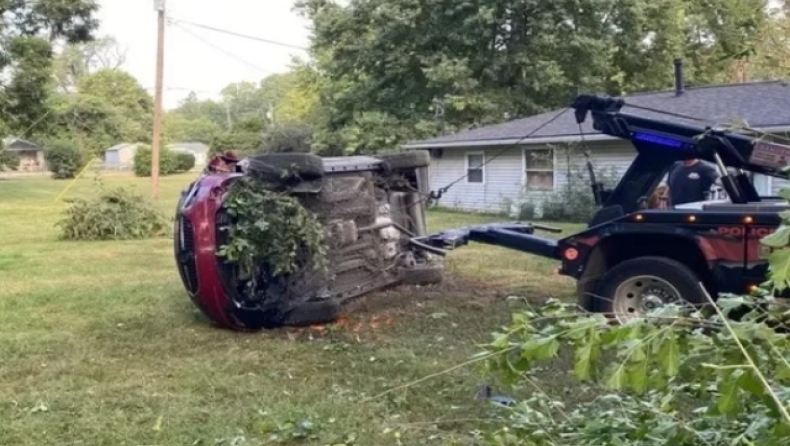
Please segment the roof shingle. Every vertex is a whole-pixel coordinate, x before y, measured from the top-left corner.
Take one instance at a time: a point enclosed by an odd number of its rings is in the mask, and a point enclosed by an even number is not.
[[[790,86],[784,80],[687,88],[682,95],[676,95],[674,90],[661,92],[639,93],[624,97],[626,105],[622,108],[622,112],[649,118],[661,119],[701,126],[706,124],[628,106],[630,104],[705,120],[709,126],[745,121],[749,127],[760,129],[779,127],[790,127]],[[449,146],[477,145],[484,142],[520,140],[554,117],[560,110],[545,113],[426,140],[409,143],[406,148],[425,148]],[[523,144],[529,144],[531,140],[567,137],[569,141],[579,138],[579,127],[574,118],[573,110],[568,110],[564,114],[529,137],[523,140]],[[582,125],[583,133],[588,135],[601,133],[592,128],[591,120],[587,119]]]

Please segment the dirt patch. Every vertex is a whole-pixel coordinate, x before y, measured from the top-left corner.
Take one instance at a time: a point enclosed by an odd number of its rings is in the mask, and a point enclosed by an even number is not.
[[[532,305],[541,305],[549,298],[545,295],[525,295],[510,287],[494,286],[486,281],[464,278],[456,274],[447,274],[442,283],[428,286],[401,286],[368,295],[363,298],[356,304],[353,312],[349,317],[359,316],[392,315],[404,316],[419,309],[418,304],[432,303],[438,306],[447,305],[461,309],[484,310],[490,307],[492,303],[505,301],[510,298],[517,298]]]

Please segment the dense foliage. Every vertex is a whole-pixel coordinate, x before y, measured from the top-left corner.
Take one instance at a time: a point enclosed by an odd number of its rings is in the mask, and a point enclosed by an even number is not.
[[[515,446],[584,445],[616,444],[637,446],[660,445],[787,445],[790,432],[790,335],[785,324],[788,310],[785,303],[775,299],[776,294],[787,289],[790,282],[790,213],[781,213],[782,227],[761,242],[773,250],[769,257],[770,275],[755,296],[724,296],[704,310],[671,306],[662,308],[647,317],[621,325],[613,325],[602,315],[579,314],[575,306],[551,302],[541,308],[515,313],[512,323],[486,347],[490,370],[519,387],[532,390],[529,397],[512,408],[503,420],[505,426],[490,435],[490,444]],[[544,363],[560,357],[573,358],[572,374],[581,384],[598,391],[599,396],[567,408],[559,395],[547,395],[532,385],[529,375]],[[784,190],[781,197],[790,200],[790,190]]]
[[[228,232],[228,242],[219,248],[218,255],[236,263],[239,267],[242,279],[250,280],[254,289],[259,281],[264,282],[268,279],[292,273],[306,267],[320,272],[327,268],[327,257],[324,228],[315,215],[305,208],[294,196],[271,189],[269,185],[247,177],[244,177],[234,182],[224,202],[226,210],[234,223],[221,229]]]
[[[164,145],[160,147],[159,162],[159,174],[163,176],[186,172],[192,169],[195,165],[195,156],[189,153],[173,151]],[[152,160],[152,148],[147,145],[139,145],[136,150],[133,161],[133,170],[135,175],[139,177],[147,177],[151,176]]]
[[[74,178],[85,165],[86,160],[79,148],[71,141],[60,139],[48,142],[45,154],[46,161],[53,178],[58,179],[67,179]]]
[[[41,0],[33,2],[13,1],[0,4],[4,19],[0,34],[3,44],[0,48],[0,68],[5,75],[0,83],[0,119],[10,131],[18,134],[28,130],[35,131],[43,126],[41,117],[47,112],[52,80],[53,47],[58,44],[83,42],[90,39],[98,24],[94,16],[98,8],[96,0],[74,0],[66,3],[61,0]]]
[[[0,148],[0,171],[11,170],[17,170],[19,166],[20,162],[19,156],[15,153],[5,149],[6,148]]]
[[[307,153],[311,151],[311,129],[307,125],[293,123],[295,124],[277,124],[268,129],[264,136],[261,148],[263,152],[269,153],[298,152]]]
[[[57,223],[61,230],[61,238],[67,240],[123,240],[147,238],[164,234],[168,227],[167,222],[161,213],[149,199],[127,188],[108,188],[100,187],[94,195],[87,198],[80,198],[69,200],[71,204],[67,210],[65,217]]]
[[[507,116],[521,116],[568,104],[579,91],[621,93],[672,87],[672,59],[682,56],[686,61],[688,82],[695,86],[728,80],[734,60],[746,58],[758,44],[768,17],[762,0],[582,0],[567,2],[483,0],[353,0],[343,3],[329,0],[301,0],[298,9],[313,23],[312,49],[318,100],[316,147],[321,150],[351,153],[368,152],[409,139],[450,132],[475,124],[499,123]]]
[[[175,152],[174,157],[174,168],[175,172],[187,172],[194,168],[196,163],[196,158],[194,154],[186,152]]]

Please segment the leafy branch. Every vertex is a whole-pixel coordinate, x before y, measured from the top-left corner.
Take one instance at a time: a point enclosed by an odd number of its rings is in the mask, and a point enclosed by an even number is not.
[[[233,183],[224,202],[224,206],[233,223],[219,229],[229,234],[227,243],[219,247],[218,255],[238,265],[242,279],[248,280],[255,287],[271,278],[292,274],[306,267],[315,268],[320,271],[326,271],[328,267],[327,253],[324,228],[315,215],[304,207],[298,199],[285,193],[273,190],[266,184],[249,177],[242,177]]]
[[[540,363],[555,360],[568,349],[574,358],[574,376],[578,381],[601,387],[610,393],[591,402],[582,404],[551,423],[546,422],[551,413],[537,407],[562,407],[562,403],[545,394],[536,394],[512,410],[508,421],[509,427],[492,435],[491,443],[504,445],[615,444],[643,445],[672,444],[780,444],[790,429],[790,422],[784,402],[790,394],[790,369],[786,368],[788,336],[773,329],[765,322],[758,322],[762,310],[755,309],[739,321],[729,321],[728,313],[742,306],[744,298],[723,298],[712,316],[692,315],[700,320],[699,328],[689,329],[689,317],[675,318],[662,314],[660,318],[637,319],[622,325],[611,325],[604,315],[579,315],[574,306],[553,302],[541,309],[517,313],[505,334],[498,335],[486,348],[485,352],[493,355],[488,368],[509,382],[524,382]]]

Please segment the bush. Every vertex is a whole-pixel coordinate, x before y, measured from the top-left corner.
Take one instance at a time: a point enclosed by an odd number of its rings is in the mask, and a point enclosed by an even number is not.
[[[278,124],[267,131],[264,136],[262,148],[264,152],[271,153],[283,153],[288,152],[309,153],[311,150],[311,141],[312,131],[308,126],[300,124]]]
[[[166,220],[150,200],[125,188],[106,189],[101,187],[98,194],[89,198],[81,198],[69,200],[72,204],[66,211],[66,215],[57,225],[61,230],[61,239],[68,240],[122,240],[147,238],[162,234],[168,226]]]
[[[560,191],[549,194],[541,204],[542,218],[553,221],[578,222],[586,222],[590,220],[598,208],[595,202],[588,172],[585,167],[572,166],[567,175],[567,182]],[[596,180],[604,183],[606,187],[612,187],[618,177],[618,173],[612,168],[607,170],[601,169],[595,169]]]
[[[147,177],[151,176],[152,153],[152,148],[146,145],[142,145],[137,148],[134,156],[133,167],[135,175],[139,177]],[[160,148],[159,163],[159,172],[160,176],[169,175],[176,172],[176,155],[164,145]]]
[[[541,218],[553,221],[578,222],[588,222],[597,210],[585,159],[581,150],[572,146],[568,146],[565,154],[567,161],[566,182],[559,191],[548,194],[540,204]],[[606,188],[614,187],[620,177],[619,172],[612,166],[602,169],[596,166],[594,170],[597,181],[603,183]]]
[[[49,169],[52,173],[52,177],[56,179],[67,179],[74,178],[85,165],[85,160],[83,155],[75,143],[64,140],[58,140],[48,143],[45,154],[45,158]]]
[[[194,168],[196,163],[196,159],[194,154],[186,152],[176,152],[174,158],[174,173],[178,173],[187,172]]]
[[[20,162],[19,156],[15,153],[4,149],[0,149],[0,171],[9,170],[17,170],[19,166]]]

